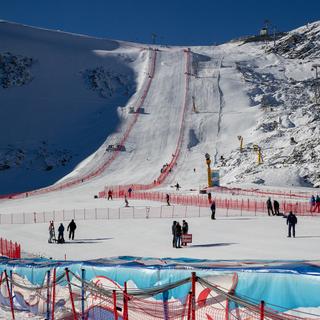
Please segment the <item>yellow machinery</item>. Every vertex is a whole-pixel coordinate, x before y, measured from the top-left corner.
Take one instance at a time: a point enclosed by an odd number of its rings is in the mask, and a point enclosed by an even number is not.
[[[259,165],[263,163],[262,152],[260,147],[256,144],[252,146],[254,147],[253,148],[256,153],[257,151],[257,164]]]
[[[238,136],[238,140],[240,141],[240,152],[244,151],[243,150],[243,137],[242,136]]]
[[[207,152],[205,155],[207,167],[208,177],[208,187],[212,187],[211,172],[211,161],[210,156]]]

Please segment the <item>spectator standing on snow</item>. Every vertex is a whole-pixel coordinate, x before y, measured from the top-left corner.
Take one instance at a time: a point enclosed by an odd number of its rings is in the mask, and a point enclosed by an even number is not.
[[[182,228],[182,233],[183,235],[188,234],[188,223],[184,220],[183,219]],[[186,246],[188,244],[183,242],[182,241],[182,246]]]
[[[181,248],[181,241],[182,229],[180,224],[179,223],[178,221],[176,224],[176,246],[174,247],[179,248]]]
[[[113,200],[113,191],[112,190],[108,190],[108,200],[111,200],[109,199]]]
[[[287,218],[288,232],[288,237],[291,237],[291,228],[292,230],[293,237],[295,237],[295,226],[297,223],[297,218],[292,212],[291,210]]]
[[[169,194],[166,194],[166,201],[168,206],[170,206],[170,198]]]
[[[125,202],[125,207],[129,207],[129,203],[126,195],[125,196],[125,200],[124,198]]]
[[[52,221],[50,221],[49,228],[49,238],[48,243],[52,243],[55,239],[55,235],[54,222]]]
[[[315,201],[316,201],[315,208],[315,212],[316,210],[319,214],[320,212],[320,196],[318,195],[317,195]]]
[[[177,182],[175,186],[176,187],[176,191],[180,191],[179,190],[181,187],[178,182]]]
[[[131,196],[131,194],[133,190],[131,186],[128,190],[128,194],[130,198]]]
[[[314,212],[316,207],[316,200],[313,194],[310,199],[310,212]]]
[[[176,227],[177,221],[173,221],[172,228],[172,235],[173,237],[172,244],[175,249],[176,245]]]
[[[272,204],[271,198],[269,197],[266,203],[267,205],[268,215],[271,216],[271,214],[274,215],[274,212]]]
[[[209,203],[212,203],[212,196],[210,192],[208,194],[208,199]]]
[[[280,215],[280,214],[279,210],[280,206],[279,202],[276,200],[274,200],[274,214],[278,216]]]
[[[213,199],[210,207],[211,211],[211,219],[214,220],[215,220],[216,205],[214,200]]]
[[[63,223],[61,223],[58,229],[58,243],[63,243],[65,242],[64,237],[64,229],[65,229],[63,225]]]
[[[67,228],[67,231],[69,231],[69,241],[72,237],[72,240],[74,240],[74,234],[77,226],[76,225],[74,221],[74,219],[72,219]]]

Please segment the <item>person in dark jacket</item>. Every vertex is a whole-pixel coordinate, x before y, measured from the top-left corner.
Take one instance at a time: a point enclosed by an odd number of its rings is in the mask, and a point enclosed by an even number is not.
[[[131,186],[128,190],[129,199],[131,196],[131,194],[133,190]]]
[[[266,203],[267,205],[268,215],[271,216],[271,214],[274,215],[274,212],[272,204],[271,198],[269,197]]]
[[[215,220],[216,205],[214,200],[213,199],[210,207],[211,211],[211,219]]]
[[[182,229],[180,224],[179,223],[178,221],[176,224],[176,246],[174,247],[179,248],[181,248],[181,241]]]
[[[69,241],[72,237],[72,240],[74,240],[74,234],[77,226],[76,225],[74,221],[74,219],[72,219],[67,228],[67,231],[69,231]]]
[[[314,195],[312,195],[310,201],[310,212],[314,212],[316,207],[316,199]]]
[[[108,200],[111,200],[109,199],[113,200],[113,192],[114,191],[110,190],[108,192]]]
[[[288,232],[288,237],[291,237],[291,228],[292,230],[293,237],[295,237],[295,226],[297,223],[297,218],[292,212],[291,210],[287,218]]]
[[[211,205],[212,201],[212,194],[210,192],[206,195],[208,195],[208,200]]]
[[[170,198],[169,194],[166,194],[166,197],[167,205],[170,206]]]
[[[176,223],[178,222],[174,221],[173,222],[172,229],[172,233],[173,237],[172,244],[175,249],[176,246]]]
[[[183,234],[188,234],[188,223],[184,220],[183,219],[182,230],[182,234],[185,235]],[[186,246],[188,244],[186,243],[182,242],[182,246]]]
[[[280,206],[279,202],[276,200],[274,200],[274,206],[273,204],[274,208],[274,214],[278,216],[280,215],[280,214],[279,210]]]
[[[61,223],[58,229],[58,243],[63,243],[65,242],[64,237],[64,229],[65,229],[62,223]]]
[[[320,213],[320,197],[318,194],[315,199],[315,212],[317,210],[318,213]]]

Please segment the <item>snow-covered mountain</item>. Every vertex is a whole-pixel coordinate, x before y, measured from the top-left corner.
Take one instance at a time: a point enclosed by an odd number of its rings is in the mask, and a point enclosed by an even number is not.
[[[42,187],[59,181],[67,181],[84,176],[109,162],[105,170],[88,185],[97,192],[106,184],[150,183],[157,178],[163,165],[170,162],[182,137],[177,164],[164,184],[171,185],[177,181],[187,189],[206,184],[205,152],[210,153],[216,167],[220,168],[221,184],[246,184],[282,186],[320,186],[320,145],[320,108],[314,101],[314,73],[312,65],[320,62],[320,23],[316,22],[288,33],[278,40],[275,49],[272,42],[232,42],[217,46],[190,48],[191,71],[186,75],[186,48],[156,46],[157,54],[147,46],[41,29],[0,21],[0,193],[23,191]],[[114,150],[107,147],[117,145],[136,116],[133,108],[142,100],[143,111],[136,119],[125,141],[124,149],[113,158]],[[262,149],[263,163],[257,166],[257,155],[253,148],[256,143]],[[238,135],[244,138],[244,150],[240,153]],[[150,63],[154,61],[154,76],[150,75]]]

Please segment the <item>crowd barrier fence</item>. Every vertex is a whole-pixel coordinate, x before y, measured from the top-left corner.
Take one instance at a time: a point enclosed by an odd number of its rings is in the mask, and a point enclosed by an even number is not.
[[[210,209],[207,207],[184,205],[162,205],[160,206],[135,206],[112,208],[102,208],[66,209],[47,211],[28,212],[18,213],[0,214],[0,225],[15,224],[27,224],[48,223],[51,221],[57,222],[56,223],[74,220],[78,221],[97,220],[133,219],[154,219],[195,218],[210,217]],[[219,210],[218,207],[216,217],[241,216],[252,216],[252,212],[248,212],[244,210],[235,210],[231,209],[227,210]],[[254,215],[261,215],[266,214],[258,211]]]
[[[158,192],[142,191],[143,188],[137,191],[133,191],[129,194],[128,189],[132,186],[114,186],[112,187],[106,187],[105,190],[99,193],[99,198],[107,198],[109,190],[112,190],[114,198],[123,198],[126,196],[133,199],[163,202],[167,202],[167,193]],[[268,212],[266,201],[247,199],[229,199],[214,197],[217,209],[234,210],[253,212]],[[316,207],[311,207],[310,203],[306,202],[294,202],[285,200],[280,202],[280,213],[287,213],[292,211],[296,214],[301,215],[315,215],[320,214],[320,206]],[[173,204],[202,207],[209,207],[211,203],[207,195],[186,195],[174,193],[175,194],[169,194],[169,202]]]
[[[270,319],[277,320],[287,320],[308,319],[304,314],[297,311],[292,315],[277,311],[274,306],[263,301],[256,301],[240,296],[235,293],[212,282],[205,277],[200,277],[193,271],[190,277],[176,281],[148,288],[141,289],[129,287],[129,283],[125,282],[121,285],[104,276],[97,275],[92,279],[87,279],[87,271],[85,267],[80,270],[66,267],[64,269],[55,267],[45,270],[42,284],[33,285],[16,270],[9,270],[5,269],[1,272],[0,283],[0,305],[11,313],[11,318],[15,319],[17,312],[25,311],[37,316],[41,316],[47,319],[72,319],[103,320],[107,319],[136,320],[171,319],[190,320],[227,320],[232,318],[258,320]],[[174,290],[179,290],[183,286],[189,288],[180,298],[169,299],[170,293]]]
[[[0,254],[3,256],[5,256],[12,259],[17,259],[21,258],[21,246],[17,242],[13,242],[6,239],[0,238]]]

